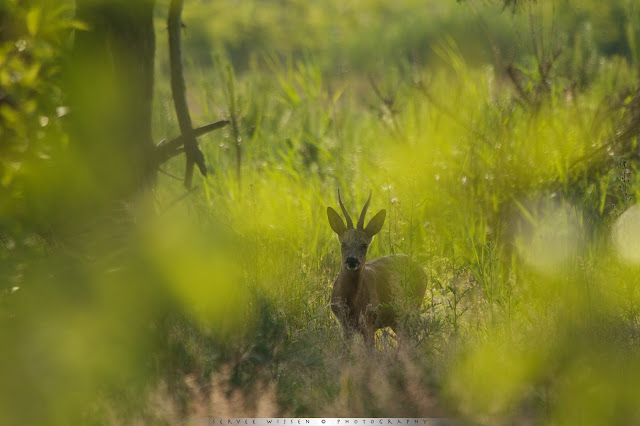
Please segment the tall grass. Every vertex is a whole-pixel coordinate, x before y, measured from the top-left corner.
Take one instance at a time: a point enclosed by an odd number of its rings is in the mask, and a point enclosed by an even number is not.
[[[621,190],[614,181],[617,171],[590,176],[588,157],[606,144],[619,122],[613,115],[603,119],[601,112],[611,93],[633,85],[637,76],[621,59],[601,60],[582,90],[572,90],[571,71],[560,62],[546,88],[537,85],[535,64],[521,68],[532,84],[526,88],[537,103],[529,107],[519,102],[506,75],[489,66],[469,66],[452,38],[434,49],[446,67],[434,69],[406,62],[373,80],[334,79],[312,58],[267,59],[270,78],[259,66],[237,79],[246,108],[242,118],[247,154],[241,187],[236,186],[225,145],[231,134],[214,135],[209,143],[209,158],[216,158],[215,174],[203,184],[206,196],[196,203],[204,216],[224,221],[248,246],[242,257],[243,282],[263,303],[258,327],[272,327],[267,348],[249,342],[250,351],[260,351],[259,361],[239,361],[238,365],[261,373],[261,379],[276,384],[276,398],[284,413],[315,415],[434,415],[445,412],[481,423],[511,422],[606,423],[613,417],[625,422],[638,416],[632,384],[637,373],[633,340],[637,333],[633,266],[624,266],[610,239],[607,224],[634,202],[637,185],[625,183],[625,198],[612,201],[607,197]],[[328,308],[329,287],[338,268],[339,251],[324,217],[326,205],[334,205],[337,187],[344,191],[347,206],[360,206],[370,188],[374,191],[372,210],[385,208],[390,212],[387,224],[370,249],[370,257],[391,253],[406,253],[418,260],[429,273],[430,284],[423,304],[420,341],[406,353],[382,352],[372,357],[354,349],[345,353]],[[221,99],[214,86],[208,92],[214,99]]]
[[[34,238],[5,243],[1,256],[13,286],[0,295],[0,311],[19,320],[0,324],[0,335],[12,343],[0,370],[7,373],[0,395],[29,396],[13,407],[0,401],[0,420],[62,423],[69,421],[171,423],[207,416],[454,416],[478,424],[544,423],[575,424],[637,423],[640,413],[637,407],[639,312],[638,246],[633,237],[638,231],[636,159],[637,135],[629,139],[630,151],[611,142],[632,125],[637,104],[637,62],[601,54],[588,30],[566,38],[571,44],[548,71],[539,65],[555,45],[529,53],[519,44],[511,75],[488,54],[469,54],[467,12],[478,26],[497,9],[487,8],[475,14],[431,1],[432,15],[454,17],[438,26],[420,1],[395,3],[373,2],[360,14],[339,2],[295,2],[294,24],[309,23],[299,40],[282,33],[293,18],[276,8],[245,1],[221,20],[219,4],[193,3],[186,37],[191,42],[219,40],[197,46],[207,51],[187,66],[191,109],[196,125],[227,117],[236,124],[199,139],[211,172],[188,194],[173,176],[183,176],[184,160],[177,158],[165,165],[152,198],[130,205],[84,233],[50,243]],[[411,256],[428,272],[429,284],[420,312],[407,322],[412,338],[408,346],[397,345],[387,330],[379,331],[376,351],[367,350],[360,338],[346,345],[328,303],[340,259],[339,246],[326,220],[326,206],[336,206],[337,188],[353,214],[373,190],[371,211],[387,208],[387,222],[369,249],[369,258],[398,252]],[[157,139],[177,134],[167,85],[158,83],[154,107]],[[378,44],[373,34],[358,35],[365,21],[388,14],[405,16],[415,10],[414,19],[406,27],[393,18],[389,38]],[[495,28],[509,35],[509,24],[520,30],[539,15],[498,15]],[[389,53],[404,44],[428,50],[427,59]],[[320,37],[328,30],[342,34],[347,42],[341,47]],[[164,76],[163,47],[159,40],[158,76]],[[381,60],[368,56],[379,44]],[[506,36],[493,45],[504,50]]]

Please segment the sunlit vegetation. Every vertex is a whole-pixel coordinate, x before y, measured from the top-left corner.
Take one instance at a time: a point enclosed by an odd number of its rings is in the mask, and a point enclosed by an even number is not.
[[[70,118],[64,81],[74,42],[72,31],[91,31],[68,2],[11,1],[0,4],[0,424],[175,423],[216,416],[348,416],[457,417],[474,424],[634,424],[640,422],[640,234],[638,138],[640,131],[640,5],[635,1],[360,1],[186,1],[183,12],[184,66],[189,106],[194,127],[226,118],[231,124],[199,138],[209,174],[195,174],[191,190],[184,189],[185,161],[182,155],[160,165],[156,183],[132,195],[91,209],[97,197],[119,183],[129,164],[103,163],[114,179],[95,180],[92,165],[78,158],[66,120]],[[406,313],[409,344],[399,346],[389,329],[378,332],[375,351],[357,337],[347,346],[328,302],[339,266],[341,249],[327,221],[326,206],[336,207],[338,187],[347,206],[361,206],[372,189],[371,212],[387,209],[386,223],[369,248],[368,257],[405,253],[423,267],[430,279],[420,312]],[[152,127],[154,142],[179,136],[169,83],[166,19],[169,0],[155,4],[156,50]]]

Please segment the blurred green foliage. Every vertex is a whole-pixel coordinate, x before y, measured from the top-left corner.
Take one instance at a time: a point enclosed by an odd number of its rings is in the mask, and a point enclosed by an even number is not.
[[[184,160],[179,157],[163,165],[155,190],[92,218],[79,220],[84,170],[69,158],[59,71],[69,56],[73,30],[92,30],[74,19],[70,3],[8,1],[0,5],[0,404],[1,424],[178,423],[208,416],[455,416],[474,423],[634,424],[640,417],[637,401],[640,296],[638,272],[637,143],[640,115],[638,88],[638,6],[634,1],[532,2],[509,13],[501,2],[384,1],[226,1],[187,1],[184,9],[186,73],[191,114],[196,125],[231,117],[238,125],[199,138],[211,173],[186,195],[182,186]],[[359,206],[373,188],[372,210],[387,208],[387,223],[369,249],[369,257],[404,252],[421,263],[431,278],[420,314],[407,319],[412,345],[399,349],[388,331],[380,331],[377,351],[368,354],[359,340],[347,348],[327,303],[341,256],[325,215],[327,205],[335,206],[336,188],[341,188],[347,206]],[[158,1],[156,8],[157,51],[153,126],[156,139],[176,137],[178,130],[169,92],[165,22],[168,1]],[[61,173],[80,182],[72,191],[56,183]],[[61,214],[70,224],[61,230],[52,225]],[[243,153],[238,174],[236,147]]]
[[[23,232],[31,227],[36,211],[41,214],[41,207],[32,190],[42,184],[43,169],[51,168],[51,160],[67,143],[67,137],[61,125],[61,118],[66,112],[60,85],[60,72],[63,64],[62,60],[71,40],[71,29],[86,29],[83,24],[73,19],[73,4],[67,1],[54,2],[40,1],[4,1],[0,7],[0,116],[0,195],[0,226],[7,232]]]

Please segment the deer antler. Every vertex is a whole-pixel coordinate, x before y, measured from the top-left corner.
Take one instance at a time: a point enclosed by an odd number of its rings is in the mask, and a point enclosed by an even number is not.
[[[352,220],[344,206],[340,195],[340,191],[338,188],[338,193],[339,203],[343,213],[347,222],[347,228],[353,228],[353,224]]]
[[[359,219],[357,225],[357,229],[364,229],[364,222],[366,214],[367,211],[370,203],[372,193],[371,189],[369,197],[363,208]]]

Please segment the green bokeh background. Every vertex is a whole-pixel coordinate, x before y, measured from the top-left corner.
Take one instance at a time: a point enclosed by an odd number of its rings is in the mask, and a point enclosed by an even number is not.
[[[638,165],[640,3],[631,0],[527,3],[513,11],[499,2],[451,1],[187,1],[183,10],[185,71],[189,105],[195,126],[232,116],[234,102],[239,135],[227,127],[199,138],[210,175],[195,178],[195,189],[187,194],[179,178],[184,176],[184,159],[178,156],[162,166],[154,189],[96,212],[91,207],[127,170],[113,163],[113,181],[95,181],[70,146],[62,78],[73,44],[73,31],[92,31],[74,16],[73,2],[7,1],[0,3],[0,424],[174,424],[208,416],[348,416],[457,417],[474,424],[632,424],[640,422],[638,353],[640,332]],[[368,353],[359,339],[346,348],[327,302],[340,259],[339,248],[326,220],[326,206],[335,206],[338,187],[350,211],[356,212],[373,190],[371,210],[388,209],[387,223],[370,248],[368,256],[406,253],[422,265],[430,279],[421,313],[409,323],[413,344],[399,350],[387,331],[380,332],[376,350]],[[152,132],[156,141],[179,134],[171,99],[166,32],[167,0],[155,7],[156,50]],[[236,135],[243,154],[239,172],[236,161]]]

